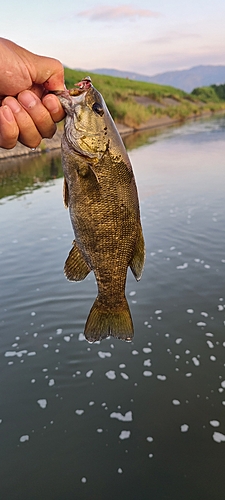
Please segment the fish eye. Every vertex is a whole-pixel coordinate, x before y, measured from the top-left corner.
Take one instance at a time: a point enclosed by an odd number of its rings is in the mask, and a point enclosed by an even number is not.
[[[104,114],[104,111],[101,105],[97,102],[95,102],[92,107],[92,110],[97,114],[101,116]]]

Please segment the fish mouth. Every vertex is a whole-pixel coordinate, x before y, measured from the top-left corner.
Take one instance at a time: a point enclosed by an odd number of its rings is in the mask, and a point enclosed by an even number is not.
[[[75,84],[74,83],[75,87],[79,87],[78,88],[72,89],[69,90],[69,94],[72,96],[74,96],[79,95],[93,87],[92,82],[90,76],[88,76],[84,78],[79,82]]]
[[[49,93],[65,98],[69,100],[70,96],[78,96],[90,89],[92,87],[93,87],[91,78],[92,77],[88,76],[84,78],[79,82],[73,85],[79,88],[61,90],[52,90],[47,93]]]

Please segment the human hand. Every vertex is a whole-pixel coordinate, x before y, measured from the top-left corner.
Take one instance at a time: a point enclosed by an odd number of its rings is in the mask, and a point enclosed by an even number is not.
[[[26,146],[34,148],[38,146],[43,137],[52,137],[56,131],[56,127],[55,123],[63,119],[65,115],[64,111],[58,99],[55,95],[48,93],[48,91],[64,89],[64,72],[62,64],[55,59],[36,55],[8,40],[0,38],[0,63],[2,70],[0,82],[0,147],[8,149],[13,148],[18,140]]]

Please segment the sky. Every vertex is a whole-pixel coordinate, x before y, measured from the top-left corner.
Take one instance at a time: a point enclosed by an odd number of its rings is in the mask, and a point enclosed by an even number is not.
[[[70,0],[37,0],[36,2],[24,0],[8,0],[2,9],[0,20],[0,36],[10,39],[29,50],[38,54],[54,57],[60,60],[67,67],[89,70],[99,68],[111,68],[130,71],[150,76],[167,71],[186,69],[198,65],[225,65],[225,2],[218,0],[134,0],[127,1],[109,0],[84,0],[80,1]]]

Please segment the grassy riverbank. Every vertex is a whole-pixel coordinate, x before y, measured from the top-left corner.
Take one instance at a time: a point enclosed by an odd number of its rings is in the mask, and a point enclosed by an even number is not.
[[[197,89],[201,91],[189,94],[181,90],[172,87],[120,78],[94,74],[90,74],[94,86],[101,92],[116,123],[135,129],[151,126],[151,122],[162,121],[166,119],[170,121],[183,121],[189,118],[211,113],[225,109],[225,100],[219,97],[213,87]],[[65,79],[67,88],[73,88],[74,83],[78,82],[86,75],[84,71],[78,71],[65,68]]]

